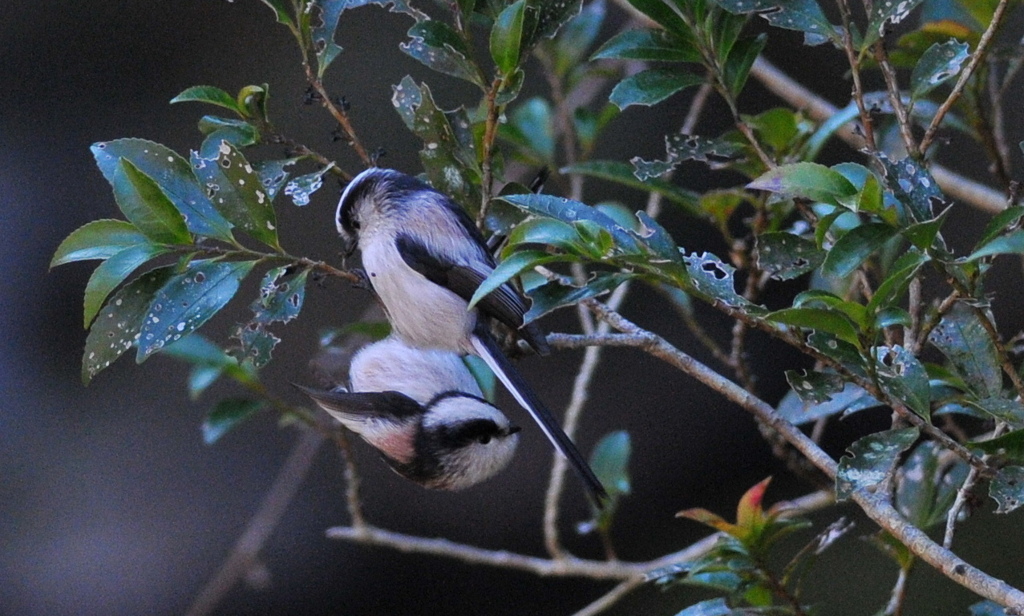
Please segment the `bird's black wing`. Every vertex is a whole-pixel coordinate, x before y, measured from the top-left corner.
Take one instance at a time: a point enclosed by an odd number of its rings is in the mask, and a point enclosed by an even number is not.
[[[405,263],[432,282],[449,290],[468,302],[491,271],[456,263],[427,249],[424,245],[408,234],[400,234],[396,240],[396,246]],[[523,325],[523,317],[527,310],[526,302],[511,285],[505,283],[480,300],[477,305],[481,312],[499,321],[513,329],[520,329]]]
[[[417,402],[408,396],[397,391],[367,392],[329,391],[318,390],[299,385],[292,384],[297,388],[308,395],[320,406],[326,410],[348,415],[368,417],[391,417],[403,419],[424,413],[423,407]]]

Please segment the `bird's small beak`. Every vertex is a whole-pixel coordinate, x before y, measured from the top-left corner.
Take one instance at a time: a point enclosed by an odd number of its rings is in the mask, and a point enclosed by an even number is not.
[[[357,238],[353,237],[341,236],[343,256],[349,259],[358,247],[358,242]]]
[[[517,433],[521,431],[522,427],[515,425],[510,425],[508,432],[508,435],[512,435]]]

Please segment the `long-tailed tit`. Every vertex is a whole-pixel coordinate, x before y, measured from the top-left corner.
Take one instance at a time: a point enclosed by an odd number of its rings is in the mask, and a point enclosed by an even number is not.
[[[494,475],[508,465],[517,446],[519,428],[512,425],[502,412],[482,398],[478,385],[457,354],[445,351],[415,349],[392,337],[363,348],[353,359],[350,371],[351,391],[340,389],[320,391],[296,385],[326,411],[377,449],[398,474],[431,489],[460,490],[476,484]]]
[[[489,331],[489,318],[493,318],[515,330],[533,348],[544,355],[549,351],[543,335],[532,324],[524,327],[525,299],[510,283],[501,286],[478,302],[474,310],[467,310],[468,301],[496,264],[477,228],[462,209],[449,198],[418,179],[393,170],[372,167],[356,176],[347,186],[337,207],[336,222],[349,254],[358,247],[370,283],[384,305],[394,332],[411,346],[478,355],[486,362],[518,402],[527,409],[552,443],[572,464],[598,505],[607,494],[586,461],[552,415],[506,357]]]

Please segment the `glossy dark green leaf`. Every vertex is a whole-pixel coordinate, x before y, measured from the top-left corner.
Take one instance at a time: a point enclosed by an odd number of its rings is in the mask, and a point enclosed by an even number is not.
[[[935,247],[941,247],[941,243],[936,246],[936,240],[939,236],[939,232],[947,217],[952,208],[947,208],[934,219],[909,225],[903,231],[903,235],[918,249],[922,251],[926,251],[931,248]]]
[[[794,298],[792,304],[792,308],[823,308],[838,311],[845,315],[858,327],[865,328],[870,325],[871,320],[865,306],[857,302],[846,300],[830,292],[818,289],[810,289],[799,294]]]
[[[724,162],[733,158],[742,151],[742,147],[737,143],[721,139],[711,139],[695,135],[686,135],[679,132],[665,136],[667,159],[660,161],[647,161],[637,157],[631,160],[635,169],[634,173],[638,179],[646,181],[663,175],[674,168],[681,162],[688,160],[695,160],[703,162]]]
[[[976,250],[980,249],[993,240],[1003,235],[1009,230],[1015,230],[1021,218],[1024,217],[1024,206],[1015,206],[1004,209],[991,219],[987,225],[974,249]]]
[[[989,488],[989,496],[997,502],[998,506],[994,513],[1010,513],[1024,504],[1024,467],[1016,466],[1009,466],[999,470],[995,478],[991,482]]]
[[[82,375],[83,383],[87,384],[99,373],[134,345],[155,293],[172,277],[173,267],[161,267],[143,274],[124,286],[111,297],[95,319],[86,341],[82,364]]]
[[[226,141],[239,148],[251,146],[259,142],[260,136],[256,128],[246,120],[235,120],[211,116],[205,116],[199,120],[199,129],[206,137],[200,147],[199,153],[202,158],[212,159],[217,157],[221,142]]]
[[[185,102],[196,102],[212,104],[234,111],[240,115],[244,115],[244,110],[240,108],[235,98],[231,95],[222,89],[214,86],[193,86],[183,91],[175,97],[171,99],[170,104]]]
[[[610,96],[610,101],[620,109],[633,105],[651,106],[686,88],[698,85],[704,82],[704,78],[693,74],[683,72],[674,68],[653,68],[641,71],[624,79],[614,87]]]
[[[972,261],[1001,254],[1024,254],[1024,230],[1018,230],[1005,235],[996,237],[979,248],[965,259],[967,261]]]
[[[542,97],[534,97],[525,101],[514,109],[510,115],[508,123],[503,124],[499,127],[500,135],[532,153],[535,158],[535,162],[541,164],[551,164],[554,159],[555,148],[554,117],[550,104]]]
[[[991,397],[975,401],[971,400],[967,401],[969,405],[999,420],[1007,423],[1014,428],[1024,428],[1024,404],[1020,401],[997,397]]]
[[[855,492],[876,487],[889,477],[900,455],[912,445],[919,437],[919,431],[916,427],[883,431],[860,438],[847,449],[850,455],[843,456],[839,461],[836,478],[836,500],[843,501],[849,499]]]
[[[732,48],[728,56],[724,69],[723,80],[734,97],[738,97],[744,87],[753,64],[767,43],[767,35],[763,33],[755,37],[738,40]]]
[[[820,44],[829,40],[840,42],[840,35],[828,20],[815,0],[715,0],[716,4],[731,12],[738,13],[756,12],[774,26],[803,32],[805,36],[805,44],[812,45]]]
[[[114,168],[111,181],[115,198],[121,210],[132,224],[149,239],[156,243],[167,244],[190,244],[192,239],[182,215],[153,179],[143,173],[129,161],[122,158]]]
[[[564,24],[557,36],[548,45],[554,60],[554,73],[559,76],[564,76],[582,64],[587,52],[591,47],[599,34],[606,14],[606,0],[596,0],[587,3],[577,15]]]
[[[703,601],[699,603],[692,605],[680,612],[675,616],[731,616],[734,612],[727,604],[724,598],[718,598]]]
[[[275,249],[279,248],[276,217],[269,194],[252,166],[236,147],[226,142],[221,142],[216,159],[203,158],[196,152],[192,153],[191,161],[194,172],[207,188],[212,202],[219,212],[234,225],[243,230],[254,238]]]
[[[847,315],[837,310],[821,308],[786,308],[768,314],[765,318],[772,321],[802,328],[831,334],[844,341],[854,345],[859,345],[858,333],[854,324]]]
[[[988,454],[1003,456],[1011,461],[1019,463],[1024,462],[1024,429],[1020,429],[1009,432],[998,437],[982,441],[972,441],[969,446],[973,449],[979,449]]]
[[[900,513],[917,527],[925,530],[945,523],[947,514],[967,476],[968,466],[964,461],[957,459],[951,461],[944,455],[945,449],[936,443],[931,441],[922,443],[912,451],[898,471],[895,493],[895,504]]]
[[[505,257],[511,254],[511,250],[522,245],[538,245],[550,246],[574,253],[580,252],[582,239],[575,228],[570,224],[559,220],[548,218],[531,218],[516,226],[510,233],[506,242],[507,246],[503,253]]]
[[[472,141],[463,139],[471,135],[470,123],[465,111],[461,109],[447,113],[438,108],[427,84],[418,85],[407,75],[393,90],[392,102],[407,127],[423,141],[424,146],[419,155],[427,176],[434,187],[451,197],[472,215],[478,211],[482,200],[480,190],[482,175]]]
[[[151,244],[139,244],[127,247],[109,258],[95,268],[86,286],[84,297],[84,327],[88,327],[98,313],[109,294],[129,276],[134,271],[150,260],[168,251],[167,247]]]
[[[828,402],[832,400],[831,396],[844,388],[844,381],[840,375],[833,373],[825,373],[814,371],[809,372],[805,370],[797,371],[788,369],[785,373],[786,379],[792,389],[804,403],[817,404]]]
[[[839,172],[823,165],[809,162],[801,162],[778,166],[768,171],[747,185],[748,188],[763,190],[792,197],[798,197],[839,206],[851,200],[858,192],[855,186]]]
[[[815,242],[790,233],[777,232],[760,234],[756,239],[756,251],[758,268],[776,279],[787,280],[798,277],[817,268],[824,261],[826,253],[818,248]]]
[[[390,6],[390,11],[396,13],[403,13],[412,17],[417,21],[427,20],[428,16],[408,4],[407,0],[311,0],[310,9],[313,13],[311,33],[313,44],[316,50],[317,64],[317,75],[322,78],[326,70],[342,51],[342,47],[335,43],[334,39],[340,17],[343,11],[372,4],[383,7]]]
[[[921,98],[940,85],[956,76],[969,56],[969,47],[967,43],[952,40],[944,43],[933,44],[922,56],[918,63],[914,66],[911,78],[911,99]]]
[[[545,194],[527,194],[523,195],[506,195],[498,198],[530,213],[557,219],[572,224],[585,221],[595,224],[609,233],[617,248],[625,252],[634,253],[638,252],[637,242],[631,234],[619,225],[611,218],[592,207],[577,201]]]
[[[862,377],[867,377],[867,371],[864,358],[859,351],[858,345],[844,341],[831,334],[824,332],[813,332],[807,339],[808,345],[824,355],[838,362],[851,372]]]
[[[1002,386],[1002,374],[995,345],[972,308],[959,303],[943,317],[939,324],[929,336],[929,341],[947,357],[951,367],[964,381],[979,398],[1000,397]]]
[[[920,361],[906,349],[898,345],[890,348],[884,347],[876,348],[876,373],[878,382],[883,391],[890,396],[901,401],[921,417],[930,420],[930,396],[929,377]]]
[[[469,302],[470,309],[478,302],[499,287],[517,276],[526,269],[534,266],[564,259],[564,257],[537,250],[525,250],[514,253],[498,264],[488,277],[477,289]]]
[[[532,14],[532,25],[524,33],[523,47],[524,51],[529,51],[540,39],[554,37],[563,26],[581,12],[582,0],[528,0],[528,7]]]
[[[516,0],[502,11],[496,18],[491,30],[489,47],[491,55],[498,69],[504,74],[510,74],[518,67],[522,51],[524,22],[527,4],[526,0]]]
[[[252,261],[228,262],[207,260],[190,262],[185,271],[174,276],[155,294],[143,321],[139,337],[136,362],[140,363],[167,345],[184,337],[197,329],[228,303],[238,289],[241,280],[247,275],[254,265]]]
[[[930,260],[926,254],[912,250],[909,250],[892,265],[887,276],[877,288],[867,306],[867,312],[874,315],[887,307],[900,301],[910,282],[924,264]]]
[[[409,41],[400,45],[402,51],[435,71],[471,82],[484,87],[484,80],[477,65],[471,60],[471,54],[462,38],[445,22],[437,20],[417,21],[408,31]]]
[[[612,272],[598,272],[584,286],[580,287],[564,284],[558,280],[548,282],[532,289],[529,293],[532,303],[530,309],[523,318],[527,324],[557,309],[567,306],[575,305],[582,300],[600,296],[613,290],[633,276],[629,274]]]
[[[636,212],[636,217],[639,222],[639,226],[636,230],[631,232],[641,243],[651,256],[646,262],[653,265],[669,263],[683,265],[683,260],[679,248],[671,236],[664,227],[642,210]]]
[[[75,230],[62,241],[55,252],[50,263],[50,268],[77,261],[107,259],[129,247],[148,244],[147,238],[133,225],[127,221],[112,219],[103,219],[90,222]]]
[[[850,275],[866,260],[897,234],[897,230],[884,223],[867,223],[850,230],[840,238],[829,251],[822,265],[822,274],[831,277],[841,278]]]
[[[126,159],[144,174],[153,179],[184,217],[189,230],[198,235],[224,240],[231,240],[231,224],[216,210],[192,172],[189,163],[175,152],[160,144],[142,139],[120,139],[113,141],[96,143],[90,148],[98,166],[108,182],[113,182],[113,176],[121,158]]]
[[[265,401],[242,398],[230,398],[218,402],[205,419],[202,426],[203,440],[208,445],[212,445],[233,428],[239,425],[247,419],[261,410],[267,405]]]
[[[691,29],[679,15],[673,9],[670,5],[662,0],[629,0],[629,3],[635,8],[647,16],[653,21],[676,35],[687,39],[691,38]]]
[[[592,55],[591,59],[618,59],[652,61],[683,62],[699,63],[701,58],[695,46],[686,44],[684,40],[665,30],[636,29],[621,32],[613,37]]]
[[[628,164],[616,161],[586,161],[563,168],[560,172],[569,174],[574,173],[612,181],[647,192],[656,192],[672,202],[682,206],[692,213],[699,213],[697,206],[699,195],[693,192],[685,190],[669,182],[655,178],[642,181],[634,174],[634,169]]]

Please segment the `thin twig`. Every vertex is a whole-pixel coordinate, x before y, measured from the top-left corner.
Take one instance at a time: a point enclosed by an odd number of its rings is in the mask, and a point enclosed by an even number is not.
[[[573,616],[596,616],[616,603],[628,594],[640,586],[645,582],[644,578],[637,577],[623,581],[607,593],[582,609],[574,613]]]
[[[974,468],[970,468],[962,486],[958,490],[955,500],[947,515],[945,531],[942,545],[947,549],[951,549],[957,522],[961,512],[968,501],[980,477],[978,470]],[[1005,422],[999,422],[992,434],[992,438],[998,438],[1009,428]],[[982,458],[987,461],[990,456],[986,455]]]
[[[187,612],[187,616],[204,616],[211,613],[234,586],[250,572],[264,544],[278,524],[298,489],[304,480],[315,456],[325,438],[321,433],[311,429],[301,429],[298,440],[287,459],[280,469],[270,489],[265,496],[257,512],[249,521],[244,532],[236,542],[227,558],[213,577],[208,581]]]
[[[926,152],[946,114],[959,98],[973,73],[986,54],[989,46],[1004,16],[1009,0],[1000,0],[994,12],[990,23],[980,39],[977,47],[972,55],[967,67],[961,72],[955,85],[946,100],[942,103],[934,116],[921,141],[919,151],[922,155]]]

